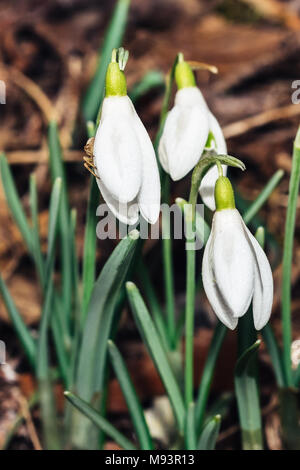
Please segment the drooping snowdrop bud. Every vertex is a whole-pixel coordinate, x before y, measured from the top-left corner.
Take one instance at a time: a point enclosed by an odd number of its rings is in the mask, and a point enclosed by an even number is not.
[[[202,269],[203,285],[210,304],[218,317],[228,328],[233,329],[237,326],[238,319],[245,314],[252,302],[254,325],[257,330],[261,330],[267,323],[271,313],[273,298],[273,280],[270,265],[264,252],[257,240],[247,228],[235,206],[234,196],[231,184],[228,178],[222,176],[217,179],[215,190],[216,211],[213,218],[211,232],[205,248]]]
[[[175,78],[178,89],[175,98],[175,105],[168,114],[165,123],[158,151],[161,164],[164,169],[171,177],[175,181],[182,178],[193,169],[201,157],[209,139],[211,143],[210,148],[212,148],[219,154],[227,154],[227,149],[221,128],[216,119],[210,111],[200,90],[197,88],[193,72],[189,64],[183,60],[183,54],[179,54],[178,62],[175,68]],[[214,187],[218,175],[216,167],[212,167],[208,172],[203,179],[200,188],[200,193],[204,203],[212,210],[215,210],[214,195]],[[224,172],[226,172],[226,166],[223,166]]]
[[[114,51],[112,55],[112,60],[108,67],[106,77],[106,93],[103,101],[99,126],[96,133],[93,152],[94,156],[95,173],[98,177],[97,182],[102,195],[110,209],[119,220],[129,225],[135,224],[138,220],[139,211],[148,222],[153,224],[157,221],[160,209],[160,181],[154,149],[148,134],[136,112],[133,104],[127,94],[125,74],[120,68]]]

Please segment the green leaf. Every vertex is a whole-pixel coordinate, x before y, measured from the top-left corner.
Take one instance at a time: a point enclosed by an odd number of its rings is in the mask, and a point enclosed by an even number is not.
[[[101,389],[104,376],[104,367],[106,359],[107,342],[109,338],[115,308],[123,282],[128,271],[134,252],[139,235],[139,231],[133,230],[130,234],[119,243],[106,263],[101,272],[94,286],[87,314],[79,357],[77,380],[77,392],[85,399],[90,400],[93,394]]]
[[[221,424],[221,417],[220,415],[216,415],[206,424],[202,432],[198,442],[198,450],[214,450],[215,448]]]
[[[101,430],[110,437],[125,450],[136,450],[137,448],[131,442],[112,425],[87,403],[72,393],[67,390],[64,394],[69,401],[82,413],[89,419]]]
[[[257,340],[253,345],[246,350],[238,360],[235,369],[235,375],[234,380],[240,421],[242,434],[243,450],[263,450],[262,427],[256,373],[256,369],[253,365],[256,358],[257,351],[260,345],[261,341]]]
[[[273,175],[259,195],[252,203],[248,209],[243,213],[243,218],[246,224],[248,224],[261,208],[270,196],[281,180],[283,178],[284,174],[283,170],[280,169]]]
[[[86,218],[84,242],[83,265],[83,276],[82,280],[83,286],[83,294],[82,317],[83,323],[85,318],[93,287],[95,280],[96,249],[96,231],[97,219],[96,212],[99,201],[99,191],[95,176],[90,176],[90,189],[87,212]]]
[[[37,361],[36,374],[39,386],[39,399],[41,410],[44,444],[47,450],[60,450],[60,441],[58,433],[57,418],[55,403],[53,392],[53,386],[49,371],[49,359],[48,334],[50,319],[52,311],[53,299],[53,283],[51,278],[48,282],[48,284],[39,330],[39,334],[37,348]]]
[[[152,441],[142,408],[125,364],[120,353],[112,341],[108,341],[108,346],[111,362],[112,364],[126,401],[131,418],[142,450],[152,450],[154,449]]]
[[[140,99],[144,95],[155,88],[158,88],[164,86],[165,82],[163,74],[160,71],[152,70],[147,72],[141,80],[133,86],[129,93],[129,96],[134,103]]]
[[[186,415],[185,439],[186,445],[186,450],[197,450],[196,436],[195,419],[195,405],[192,401],[188,406],[188,409]]]
[[[49,275],[52,269],[54,263],[55,249],[55,242],[58,223],[58,219],[60,203],[62,183],[62,179],[59,177],[55,179],[52,189],[50,200],[49,210],[48,231],[48,244],[46,266],[46,279],[49,279]]]
[[[83,329],[83,334],[80,349],[78,353],[78,363],[75,386],[76,392],[84,399],[90,402],[100,397],[104,389],[107,358],[107,342],[110,336],[112,328],[117,304],[120,292],[130,266],[138,239],[140,233],[136,230],[134,230],[118,244],[104,266],[94,286],[88,309],[85,323]],[[85,448],[85,446],[92,446],[92,441],[86,430],[85,425],[75,423],[74,427],[75,433],[74,438],[79,448]]]
[[[7,310],[7,312],[11,320],[15,330],[29,361],[32,366],[35,367],[36,361],[36,345],[34,341],[18,310],[17,309],[4,281],[0,275],[0,292]]]
[[[218,322],[213,335],[205,363],[199,387],[198,396],[196,404],[196,424],[197,434],[199,434],[203,425],[208,398],[209,393],[214,373],[217,360],[219,353],[227,332],[227,328],[220,322]]]
[[[82,103],[82,110],[85,121],[95,121],[99,107],[103,98],[104,93],[105,81],[107,67],[110,62],[112,50],[121,46],[127,21],[128,11],[130,4],[130,0],[118,0],[115,7],[111,20],[106,32],[97,67],[95,74],[87,90]]]
[[[0,163],[1,177],[4,190],[6,196],[7,202],[12,213],[14,219],[20,231],[30,253],[33,254],[32,232],[29,225],[19,197],[16,188],[11,171],[7,162],[5,155],[1,153],[0,158]]]
[[[183,400],[178,384],[175,378],[162,344],[157,331],[144,302],[136,286],[129,281],[126,286],[130,304],[139,330],[163,382],[170,400],[179,427],[179,431],[184,432],[185,416],[185,412]]]
[[[293,386],[293,380],[291,364],[291,346],[292,338],[291,315],[291,275],[295,227],[300,178],[300,127],[299,127],[294,144],[292,164],[292,169],[290,178],[288,204],[286,217],[282,267],[282,296],[281,300],[282,308],[283,347],[283,364],[288,386]]]
[[[32,232],[33,244],[32,242],[33,255],[37,269],[37,270],[42,287],[45,285],[45,281],[44,262],[42,255],[39,234],[38,209],[38,199],[36,181],[35,175],[31,173],[30,178],[30,198],[29,196],[31,213],[32,225]]]
[[[263,328],[262,333],[263,338],[268,350],[272,363],[278,387],[283,388],[286,384],[282,362],[281,352],[277,343],[274,333],[270,324],[268,324]]]
[[[59,137],[58,127],[56,121],[50,121],[48,129],[48,141],[50,156],[50,168],[53,181],[59,177],[62,179],[61,195],[61,199],[59,211],[59,230],[61,245],[62,280],[62,292],[64,307],[63,311],[65,319],[65,323],[70,323],[71,304],[72,282],[72,248],[70,244],[71,235],[70,230],[70,212],[67,191],[67,186],[65,170]]]
[[[205,220],[197,210],[196,212],[196,232],[197,238],[203,243],[203,247],[205,245],[209,237],[210,233],[210,228],[206,221]],[[176,198],[175,202],[178,206],[182,212],[185,217],[187,216],[187,211],[185,210],[185,206],[189,204],[185,199],[181,198]]]
[[[165,323],[164,316],[162,311],[153,286],[149,274],[145,265],[141,257],[138,271],[139,277],[141,281],[152,315],[157,329],[159,333],[164,346],[167,351],[168,349],[168,345],[167,328]]]
[[[96,252],[96,231],[97,219],[96,212],[99,201],[99,189],[95,177],[91,174],[90,181],[90,187],[85,226],[84,244],[82,278],[83,289],[82,312],[82,322],[84,322],[92,290],[95,280]],[[94,136],[96,131],[94,123],[91,121],[87,121],[87,129],[88,137],[90,138]]]

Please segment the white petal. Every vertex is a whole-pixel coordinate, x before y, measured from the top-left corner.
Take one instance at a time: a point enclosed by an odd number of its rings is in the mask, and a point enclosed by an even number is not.
[[[215,313],[221,322],[230,329],[235,329],[238,323],[238,319],[234,317],[230,309],[226,304],[217,286],[215,281],[214,276],[212,269],[212,249],[213,237],[211,232],[209,239],[206,244],[203,258],[202,269],[202,276],[204,289],[211,305]]]
[[[221,128],[217,120],[213,114],[209,111],[209,124],[210,130],[213,134],[215,138],[216,144],[216,149],[217,153],[221,155],[223,154],[227,154],[227,148],[223,133]]]
[[[271,314],[273,301],[273,280],[271,268],[267,256],[256,239],[244,224],[244,229],[251,244],[253,249],[255,260],[255,280],[254,284],[253,307],[254,326],[257,330],[261,330],[268,322]]]
[[[254,288],[254,258],[252,249],[248,239],[245,235],[243,224],[240,214],[236,209],[229,209],[216,212],[213,219],[212,234],[213,239],[211,252],[212,260],[212,268],[218,288],[225,302],[230,308],[235,317],[240,317],[245,314],[251,302]]]
[[[209,170],[202,180],[199,190],[203,202],[210,210],[214,211],[216,208],[215,204],[214,191],[216,181],[218,177],[218,171],[216,166],[215,166]],[[210,130],[214,135],[216,142],[216,150],[218,154],[227,154],[227,148],[223,133],[219,124],[217,120],[209,110],[209,122]],[[225,177],[227,173],[227,166],[222,164],[223,172]]]
[[[110,192],[101,181],[97,178],[97,183],[101,193],[107,205],[114,215],[117,218],[123,223],[128,225],[132,225],[136,224],[139,218],[138,204],[136,199],[128,203],[120,203],[118,200],[114,199]]]
[[[135,126],[136,132],[142,151],[142,182],[140,191],[137,198],[138,200],[140,210],[143,216],[149,223],[153,224],[158,220],[160,209],[160,178],[155,153],[151,140],[145,128],[137,114],[135,114]]]
[[[195,87],[188,87],[180,89],[176,92],[175,99],[175,105],[184,106],[193,106],[197,105],[200,107],[206,108],[208,112],[208,110],[206,102],[199,88]]]
[[[114,198],[124,203],[133,200],[136,196],[140,188],[142,171],[141,166],[141,149],[133,128],[134,116],[131,107],[130,102],[119,97],[113,99],[107,103],[102,112],[100,123],[96,134],[94,148],[94,155],[99,176],[104,185]],[[120,102],[120,106],[116,105]]]
[[[164,133],[160,139],[158,149],[158,154],[160,162],[165,172],[169,174],[169,167],[168,156],[165,148],[164,135]]]
[[[159,157],[163,167],[169,171],[170,175],[173,180],[179,180],[192,170],[200,158],[207,140],[209,130],[208,117],[208,109],[200,91],[195,87],[181,89],[177,92],[173,109],[168,113],[163,132],[161,145],[159,149]]]

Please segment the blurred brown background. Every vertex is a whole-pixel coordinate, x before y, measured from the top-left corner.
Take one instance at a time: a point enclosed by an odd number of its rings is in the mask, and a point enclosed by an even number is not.
[[[167,73],[178,51],[182,51],[187,59],[210,63],[218,66],[219,74],[214,76],[204,70],[197,73],[198,82],[212,110],[219,120],[228,139],[229,153],[242,159],[248,168],[244,174],[233,173],[233,178],[243,198],[253,201],[267,181],[278,168],[284,169],[285,177],[259,215],[280,247],[282,243],[293,140],[299,123],[300,104],[291,104],[292,82],[300,79],[300,0],[132,0],[124,46],[131,52],[126,71],[129,89],[151,69]],[[72,133],[78,116],[80,101],[94,71],[100,45],[114,5],[114,1],[84,0],[0,1],[0,79],[6,81],[6,105],[0,105],[0,149],[5,151],[14,173],[25,207],[28,202],[28,177],[31,171],[36,171],[40,195],[39,199],[41,234],[45,240],[47,221],[47,205],[51,186],[47,166],[46,117],[53,112],[58,117],[67,166],[71,204],[78,209],[78,252],[82,252],[84,216],[88,192],[88,173],[83,169],[82,160],[84,141],[72,146]],[[3,192],[0,187],[0,269],[18,306],[29,324],[34,324],[40,316],[39,294],[35,284],[35,276],[19,234],[7,208]],[[155,135],[162,98],[161,90],[155,90],[138,101],[137,109],[151,135]],[[297,318],[300,308],[299,282],[300,274],[300,246],[299,237],[300,221],[298,216],[293,271],[293,295],[294,336],[300,336],[300,322]],[[275,301],[273,323],[278,331],[280,270],[280,264],[275,271]],[[189,184],[186,180],[173,187],[173,196],[185,196]],[[7,318],[4,308],[0,302],[0,328],[4,328]],[[183,274],[179,268],[176,272],[178,285]],[[104,247],[98,244],[100,265]]]

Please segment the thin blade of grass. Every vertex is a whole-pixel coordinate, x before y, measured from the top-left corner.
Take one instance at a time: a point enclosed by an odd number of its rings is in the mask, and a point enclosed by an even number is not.
[[[96,249],[96,232],[97,218],[96,213],[99,200],[99,189],[95,177],[91,174],[90,181],[90,187],[85,227],[84,244],[82,276],[83,293],[82,308],[82,323],[84,323],[95,279]],[[88,138],[93,137],[95,133],[95,127],[93,123],[89,121],[87,125]]]
[[[221,424],[221,417],[220,415],[216,415],[206,424],[200,436],[198,443],[198,450],[214,450],[215,448]]]
[[[111,362],[125,398],[135,431],[142,450],[153,450],[154,448],[153,444],[143,411],[126,366],[117,348],[112,341],[108,341],[108,346]]]
[[[129,93],[129,96],[134,104],[137,101],[144,95],[155,88],[159,88],[164,86],[165,82],[163,74],[160,71],[152,70],[147,72],[141,80],[133,86]]]
[[[237,400],[242,436],[242,444],[244,450],[259,450],[263,449],[262,429],[261,416],[259,402],[259,396],[257,384],[256,369],[254,361],[255,361],[257,352],[261,342],[258,339],[253,345],[246,350],[238,360],[235,369],[235,375],[234,379],[235,385],[235,389]]]
[[[45,285],[45,281],[44,262],[41,250],[41,247],[39,235],[38,207],[38,200],[36,180],[35,175],[31,173],[30,178],[30,193],[29,197],[31,213],[32,225],[32,239],[33,255],[42,287]]]
[[[61,446],[58,432],[57,419],[57,415],[53,392],[53,384],[49,372],[48,332],[53,302],[53,283],[51,278],[48,282],[47,290],[39,330],[39,334],[37,346],[37,359],[36,374],[38,382],[39,392],[39,400],[41,408],[43,431],[43,435],[45,446],[47,450],[59,450]]]
[[[186,450],[196,450],[197,448],[196,436],[195,419],[195,405],[192,401],[188,406],[188,409],[186,415],[185,439],[186,445]]]
[[[136,446],[130,441],[113,426],[94,409],[87,403],[72,393],[67,390],[64,394],[69,401],[85,416],[90,420],[101,430],[119,444],[123,449],[128,450],[137,450]]]
[[[227,328],[219,321],[216,327],[212,338],[207,356],[201,378],[196,405],[196,422],[197,436],[201,431],[204,421],[207,404],[208,397],[211,385],[218,356],[227,332]]]
[[[145,292],[146,298],[149,304],[150,308],[156,327],[159,333],[163,344],[166,350],[170,349],[169,348],[166,326],[163,313],[161,309],[147,269],[142,259],[141,258],[138,271],[140,279],[142,283],[143,288]]]
[[[279,169],[271,178],[255,200],[252,203],[248,209],[243,213],[243,219],[247,225],[251,220],[258,212],[270,196],[281,180],[284,175],[284,170]]]
[[[90,402],[98,397],[100,399],[104,392],[106,367],[107,361],[107,342],[111,333],[120,292],[125,279],[131,264],[136,246],[138,241],[139,232],[134,230],[118,244],[104,266],[94,286],[85,321],[80,349],[78,353],[78,365],[76,373],[75,390],[83,399]],[[86,427],[91,423],[77,422],[76,417],[73,427],[74,431],[73,440],[78,448],[92,448],[95,444]]]
[[[125,30],[130,2],[130,0],[118,0],[115,7],[111,20],[106,32],[97,67],[93,78],[86,92],[82,102],[82,110],[85,121],[95,121],[99,107],[103,97],[104,92],[106,71],[111,58],[112,49],[120,47],[122,42]]]
[[[64,314],[67,323],[70,323],[71,303],[72,281],[72,258],[70,242],[70,214],[67,190],[67,185],[65,171],[59,137],[58,129],[56,121],[50,121],[48,128],[48,141],[50,156],[50,168],[53,181],[59,177],[62,179],[61,198],[59,213],[59,229],[61,244],[62,281],[62,291],[64,306]]]
[[[49,275],[51,271],[51,267],[54,263],[55,247],[55,243],[58,224],[58,220],[59,212],[61,197],[62,181],[61,176],[55,179],[52,189],[50,200],[49,210],[48,233],[48,244],[46,264],[46,278],[49,279]]]
[[[262,333],[263,339],[267,347],[269,355],[270,355],[275,375],[276,380],[278,387],[283,388],[286,384],[282,362],[282,358],[281,353],[272,328],[268,323],[263,329],[261,333]]]
[[[285,230],[282,267],[282,294],[281,298],[282,316],[283,340],[283,362],[285,374],[288,386],[293,386],[293,379],[291,363],[291,344],[292,340],[291,321],[291,285],[292,287],[291,276],[293,250],[296,216],[300,179],[300,126],[299,128],[294,143],[292,165],[292,169],[290,178],[288,204],[286,217]]]
[[[1,153],[0,158],[0,163],[1,177],[4,190],[7,202],[12,213],[14,219],[21,233],[29,252],[33,255],[32,232],[29,225],[19,197],[16,188],[11,171],[7,162],[5,155]]]
[[[16,332],[20,342],[31,365],[35,368],[36,362],[36,346],[35,342],[23,320],[8,290],[4,281],[0,275],[0,292],[8,313],[8,314]]]
[[[179,427],[179,431],[184,432],[185,416],[185,412],[183,400],[179,387],[172,370],[166,355],[157,331],[144,302],[136,286],[129,281],[126,285],[129,301],[138,327],[144,341],[160,375],[166,389],[168,395]]]

